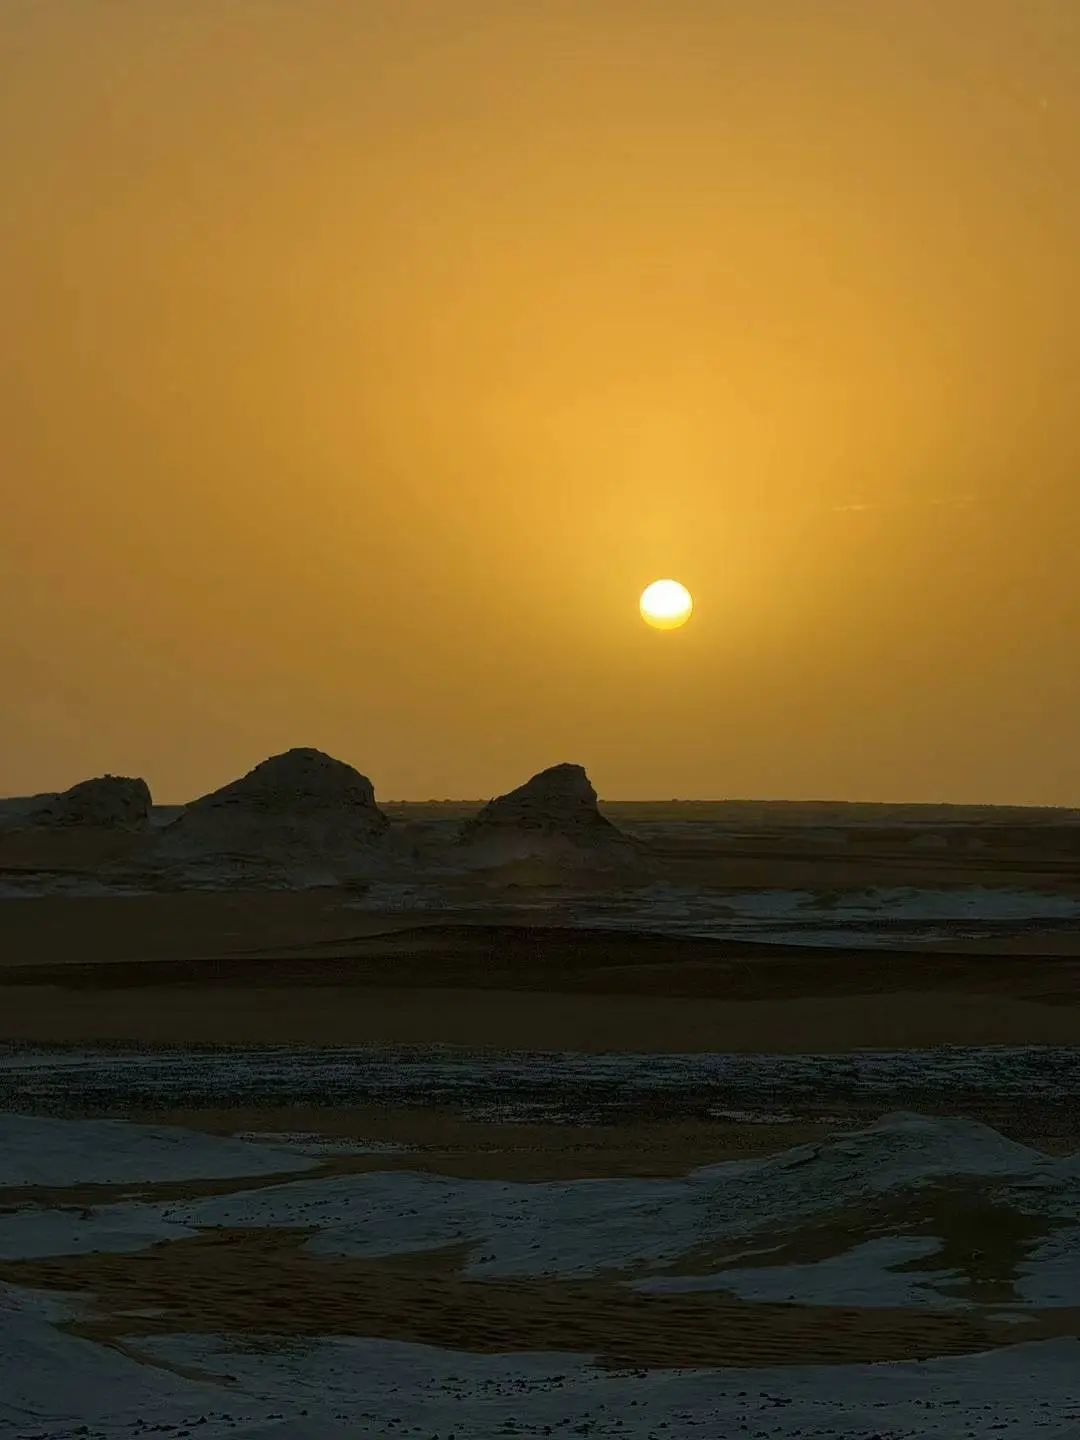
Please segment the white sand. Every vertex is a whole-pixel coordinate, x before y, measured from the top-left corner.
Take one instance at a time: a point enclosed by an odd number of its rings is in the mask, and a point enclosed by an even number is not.
[[[0,1114],[0,1188],[31,1187],[64,1187],[77,1185],[173,1181],[282,1173],[310,1168],[315,1162],[291,1150],[173,1128],[135,1125],[121,1120],[69,1120],[27,1115]]]

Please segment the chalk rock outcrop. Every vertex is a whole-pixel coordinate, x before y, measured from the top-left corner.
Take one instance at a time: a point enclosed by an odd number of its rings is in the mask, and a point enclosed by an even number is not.
[[[78,783],[66,791],[48,797],[22,817],[22,824],[32,827],[71,827],[128,830],[141,830],[148,824],[151,806],[151,793],[145,779],[106,775]]]
[[[577,863],[590,859],[604,862],[626,858],[632,849],[630,840],[599,812],[596,793],[583,766],[564,763],[545,769],[514,790],[492,800],[463,826],[461,841],[493,861],[510,861],[533,857],[563,859]]]
[[[385,834],[390,822],[376,804],[372,782],[349,765],[315,749],[297,748],[263,761],[245,776],[191,803],[162,834],[163,850],[176,854],[212,854],[255,857],[269,862],[304,862],[352,855],[368,848]]]

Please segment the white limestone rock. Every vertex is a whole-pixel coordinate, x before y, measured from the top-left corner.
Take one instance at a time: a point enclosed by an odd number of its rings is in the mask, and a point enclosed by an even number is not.
[[[322,862],[345,860],[369,850],[383,838],[391,823],[376,804],[372,782],[351,766],[315,749],[297,748],[263,761],[245,776],[191,803],[161,834],[161,853],[193,859],[209,856],[245,857],[270,866],[305,865],[312,874]],[[327,871],[327,884],[334,876]]]
[[[143,830],[148,824],[152,800],[146,780],[108,774],[81,782],[61,793],[45,797],[39,806],[31,808],[20,817],[22,825],[33,828],[63,828],[68,827],[131,830]]]
[[[538,773],[521,786],[491,801],[465,823],[460,841],[482,859],[497,863],[511,863],[532,858],[574,863],[628,860],[634,852],[632,842],[599,812],[596,792],[582,766],[563,762]]]

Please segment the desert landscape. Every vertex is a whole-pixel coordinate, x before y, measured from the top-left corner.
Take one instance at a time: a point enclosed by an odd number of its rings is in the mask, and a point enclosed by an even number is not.
[[[0,617],[0,1440],[1080,1440],[1080,41],[1079,0],[0,0]]]
[[[367,777],[316,750],[283,753],[189,807],[155,807],[144,782],[112,778],[0,806],[0,1292],[5,1335],[0,1420],[17,1437],[176,1435],[266,1437],[586,1435],[656,1439],[691,1435],[951,1437],[993,1429],[1065,1438],[1080,1422],[1075,1379],[1080,1330],[1080,815],[1068,811],[685,802],[600,805],[583,768],[559,764],[488,804],[380,804]]]

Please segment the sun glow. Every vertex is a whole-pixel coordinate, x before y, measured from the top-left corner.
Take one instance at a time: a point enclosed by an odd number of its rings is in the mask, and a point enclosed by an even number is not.
[[[693,611],[693,600],[688,590],[680,582],[670,579],[661,579],[651,583],[640,596],[640,612],[645,622],[654,628],[664,630],[678,628],[689,620]]]

